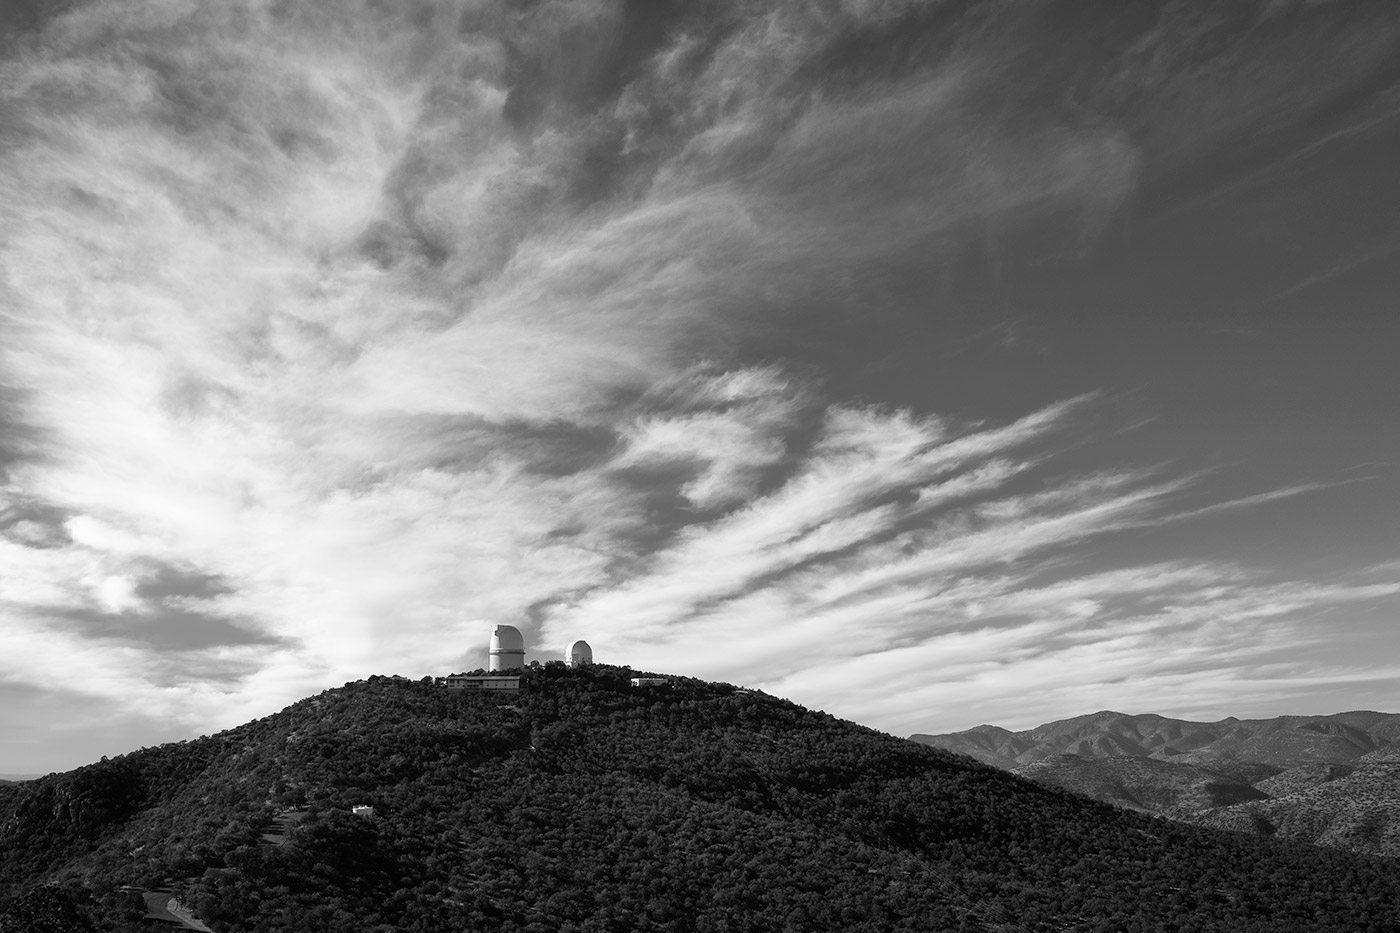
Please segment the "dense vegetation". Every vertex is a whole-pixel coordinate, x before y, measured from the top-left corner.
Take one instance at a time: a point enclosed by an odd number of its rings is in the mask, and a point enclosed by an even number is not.
[[[216,931],[443,931],[821,930],[1364,931],[1400,930],[1400,881],[1389,864],[1343,853],[1214,832],[1126,812],[1025,781],[964,758],[864,729],[768,696],[678,677],[667,687],[632,688],[620,669],[571,670],[555,665],[527,673],[519,696],[450,693],[431,683],[381,677],[347,685],[220,735],[135,753],[0,790],[0,915],[15,929],[16,911],[45,909],[61,920],[111,932],[145,929],[138,890],[168,883]],[[306,812],[278,846],[261,838],[275,816],[293,806]],[[376,808],[368,820],[349,813],[359,803]]]

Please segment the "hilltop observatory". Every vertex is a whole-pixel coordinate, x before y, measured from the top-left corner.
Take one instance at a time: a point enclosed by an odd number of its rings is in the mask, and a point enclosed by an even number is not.
[[[592,649],[587,642],[581,639],[575,641],[570,644],[565,654],[565,659],[570,667],[579,667],[591,665],[593,661]]]
[[[523,637],[519,630],[509,625],[496,625],[491,638],[489,654],[489,671],[497,671],[523,668],[525,664],[525,651]]]

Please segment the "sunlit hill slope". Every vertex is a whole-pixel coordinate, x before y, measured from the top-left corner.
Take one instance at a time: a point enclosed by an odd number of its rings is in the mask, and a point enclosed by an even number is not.
[[[1360,710],[1323,716],[1281,716],[1270,719],[1193,722],[1151,714],[1133,715],[1102,711],[1014,733],[991,725],[946,735],[915,735],[915,741],[971,756],[1046,785],[1077,792],[1114,805],[1235,831],[1287,838],[1385,856],[1400,854],[1400,715]]]

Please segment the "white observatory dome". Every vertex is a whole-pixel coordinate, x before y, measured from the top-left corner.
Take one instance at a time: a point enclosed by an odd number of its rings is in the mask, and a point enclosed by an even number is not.
[[[523,637],[519,630],[509,625],[495,625],[490,644],[490,653],[489,670],[494,671],[513,669],[524,667],[525,650]]]
[[[567,663],[572,667],[590,665],[593,661],[592,650],[587,642],[581,639],[573,641],[569,646],[565,655]]]

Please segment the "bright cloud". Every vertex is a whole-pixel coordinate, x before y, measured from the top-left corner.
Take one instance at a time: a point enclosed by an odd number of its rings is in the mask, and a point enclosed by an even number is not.
[[[760,684],[892,729],[926,724],[927,711],[960,697],[1036,688],[1059,702],[1089,701],[1126,676],[1224,697],[1259,670],[1240,659],[1269,623],[1272,655],[1308,641],[1300,620],[1312,608],[1394,598],[1386,580],[1271,581],[1241,566],[1113,561],[1113,535],[1308,493],[1311,483],[1187,511],[1172,498],[1196,481],[1182,471],[1127,463],[1072,469],[1055,458],[1081,440],[1095,398],[1039,399],[998,425],[842,396],[797,346],[878,316],[888,268],[927,268],[930,284],[949,275],[972,240],[993,259],[1024,225],[1049,225],[1072,252],[1102,236],[1141,184],[1144,157],[1126,131],[1102,121],[1059,122],[1029,110],[987,121],[976,104],[1005,77],[999,49],[974,43],[940,60],[870,77],[844,73],[835,37],[884,30],[900,4],[786,5],[712,29],[690,15],[644,42],[620,3],[269,4],[120,0],[75,6],[16,39],[0,75],[0,493],[0,679],[12,688],[77,691],[143,718],[202,730],[234,724],[327,685],[377,672],[432,673],[481,663],[488,623],[509,620],[546,645],[587,636],[601,658]]]

